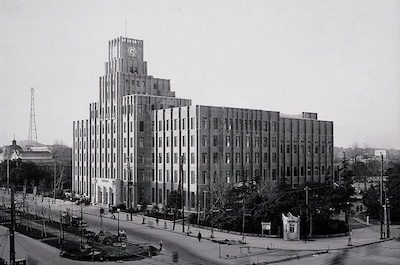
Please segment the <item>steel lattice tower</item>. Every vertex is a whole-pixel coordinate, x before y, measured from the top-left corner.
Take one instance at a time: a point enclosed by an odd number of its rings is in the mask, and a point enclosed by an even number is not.
[[[31,101],[30,118],[29,131],[28,140],[30,144],[35,143],[37,143],[37,134],[35,117],[35,113],[34,94],[34,88],[31,88]]]

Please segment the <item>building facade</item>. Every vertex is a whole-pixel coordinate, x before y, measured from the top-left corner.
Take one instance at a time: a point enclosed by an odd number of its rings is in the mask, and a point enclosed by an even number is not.
[[[104,75],[99,79],[99,102],[90,104],[89,119],[74,122],[73,165],[73,191],[88,196],[96,203],[111,204],[125,203],[135,208],[139,205],[152,204],[164,205],[170,192],[183,187],[186,209],[199,209],[211,187],[248,181],[274,186],[280,181],[294,188],[306,182],[312,181],[324,183],[331,180],[333,175],[333,121],[318,121],[316,113],[304,112],[300,115],[285,115],[275,111],[192,105],[190,99],[178,99],[170,89],[169,80],[153,78],[147,74],[147,63],[143,61],[143,41],[119,37],[109,42],[109,56]]]
[[[75,192],[89,197],[93,202],[113,205],[121,203],[126,203],[136,208],[138,204],[150,203],[149,186],[154,170],[152,165],[153,153],[152,135],[153,127],[153,110],[179,106],[190,105],[191,100],[175,98],[175,93],[170,90],[170,80],[155,78],[147,74],[147,64],[143,59],[143,41],[120,37],[109,42],[108,49],[108,60],[105,64],[105,74],[99,78],[99,101],[89,105],[89,119],[74,121],[73,126],[73,174],[72,185]]]
[[[152,185],[152,203],[164,204],[170,192],[178,189],[182,181],[186,209],[195,210],[202,207],[207,196],[217,196],[218,190],[223,188],[225,184],[231,184],[247,182],[262,184],[272,187],[283,181],[285,185],[295,188],[307,182],[315,182],[324,183],[332,181],[333,173],[333,123],[329,121],[323,121],[317,120],[317,114],[304,112],[300,115],[285,115],[272,111],[205,106],[196,105],[154,111],[154,118],[156,125],[154,136],[156,142],[154,148],[155,174]],[[210,191],[214,195],[207,195]]]

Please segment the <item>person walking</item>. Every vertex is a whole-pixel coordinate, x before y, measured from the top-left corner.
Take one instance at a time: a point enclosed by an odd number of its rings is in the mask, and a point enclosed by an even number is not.
[[[163,243],[161,240],[159,243],[159,251],[163,250],[162,249]]]
[[[200,243],[202,236],[202,235],[200,231],[199,230],[198,236],[197,236]]]
[[[158,216],[156,219],[156,223],[158,227],[159,220]]]

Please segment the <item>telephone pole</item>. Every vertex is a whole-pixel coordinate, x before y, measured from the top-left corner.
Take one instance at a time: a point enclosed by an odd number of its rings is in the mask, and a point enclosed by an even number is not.
[[[11,212],[10,210],[11,218],[11,223],[9,231],[10,231],[10,265],[14,265],[15,263],[15,233],[14,229],[15,223],[15,207],[14,194],[14,190],[15,189],[11,188]]]

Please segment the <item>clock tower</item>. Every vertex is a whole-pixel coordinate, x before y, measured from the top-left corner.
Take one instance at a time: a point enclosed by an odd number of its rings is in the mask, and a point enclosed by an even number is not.
[[[109,59],[106,65],[106,69],[107,73],[112,73],[117,71],[121,72],[130,73],[134,74],[147,75],[147,63],[143,61],[143,41],[141,40],[119,37],[119,38],[109,41]]]

